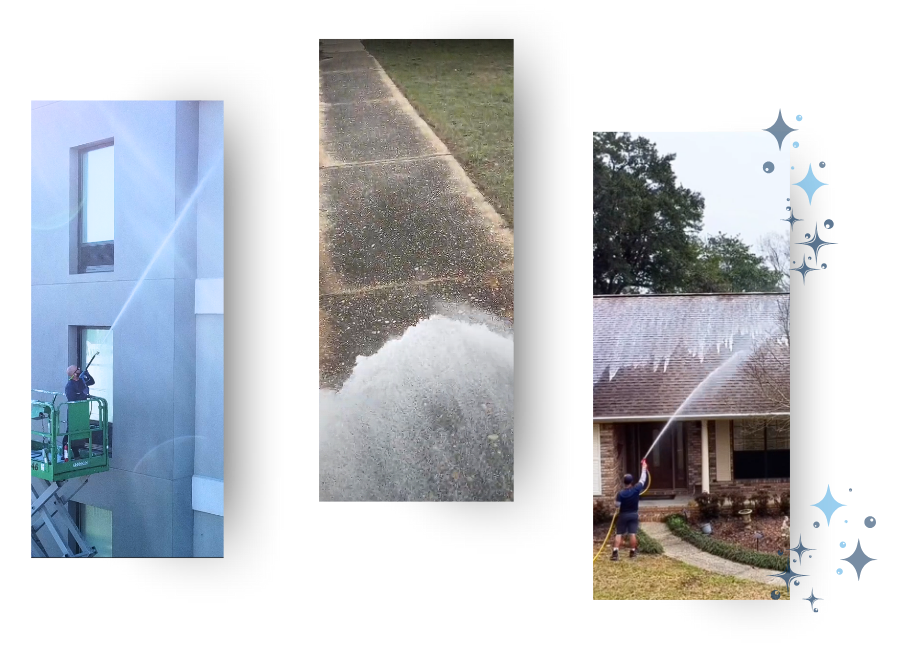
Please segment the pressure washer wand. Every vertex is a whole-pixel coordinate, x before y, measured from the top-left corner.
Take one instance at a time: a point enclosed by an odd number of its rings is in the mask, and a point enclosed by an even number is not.
[[[88,365],[80,372],[87,372],[87,369],[90,368],[92,363],[94,363],[94,359],[96,359],[98,354],[101,354],[98,352],[94,352],[94,356],[92,356],[90,361],[88,361]]]

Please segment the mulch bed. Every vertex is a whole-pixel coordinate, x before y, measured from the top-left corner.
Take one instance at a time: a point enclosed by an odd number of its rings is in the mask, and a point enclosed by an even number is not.
[[[761,518],[753,517],[749,530],[745,528],[742,518],[722,517],[712,520],[712,538],[724,542],[741,546],[753,550],[757,550],[757,540],[754,536],[754,532],[761,532],[763,536],[759,541],[758,551],[768,553],[775,553],[779,550],[786,551],[789,547],[789,539],[781,537],[781,528],[783,520],[783,516]],[[691,527],[700,532],[700,525],[692,522]]]

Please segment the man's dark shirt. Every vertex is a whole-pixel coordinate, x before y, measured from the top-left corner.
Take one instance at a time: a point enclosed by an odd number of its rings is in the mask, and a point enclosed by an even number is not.
[[[638,512],[638,506],[640,498],[640,494],[644,489],[646,482],[646,469],[641,474],[641,480],[637,483],[619,492],[616,498],[616,502],[619,507],[620,514],[634,512]]]
[[[87,399],[89,392],[88,386],[94,385],[95,382],[88,372],[82,372],[82,378],[74,379],[70,379],[65,386],[65,393],[68,402],[83,400]]]

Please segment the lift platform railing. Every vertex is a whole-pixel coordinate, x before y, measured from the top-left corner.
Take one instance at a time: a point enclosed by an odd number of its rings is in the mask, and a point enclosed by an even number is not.
[[[33,399],[31,405],[32,428],[31,445],[32,455],[31,464],[32,476],[50,481],[60,481],[105,471],[109,469],[108,402],[103,398],[91,396],[86,400],[71,402],[59,402],[60,393],[34,390],[42,399]],[[91,409],[97,404],[97,420],[91,421]],[[65,460],[65,443],[68,447],[68,461]]]

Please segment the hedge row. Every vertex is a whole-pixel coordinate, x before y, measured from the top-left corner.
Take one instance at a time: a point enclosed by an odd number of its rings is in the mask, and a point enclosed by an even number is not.
[[[759,552],[713,539],[689,527],[681,515],[672,515],[665,520],[673,533],[685,541],[706,552],[737,562],[779,572],[787,571],[789,566],[789,553],[783,556],[773,555]]]
[[[640,526],[637,533],[639,552],[643,554],[663,554],[663,547],[658,541],[648,535]]]

